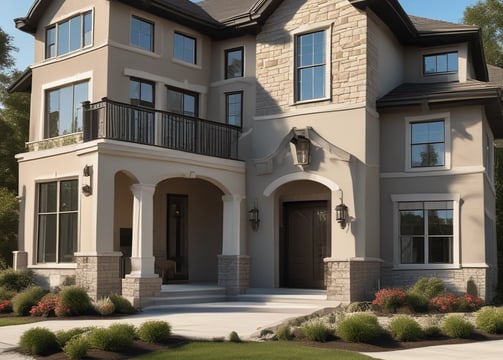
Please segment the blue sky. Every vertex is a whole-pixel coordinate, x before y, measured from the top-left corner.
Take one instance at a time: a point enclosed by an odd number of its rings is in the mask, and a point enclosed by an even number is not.
[[[19,49],[18,53],[14,53],[17,69],[23,70],[33,62],[33,37],[16,29],[13,20],[14,18],[26,16],[34,0],[2,0],[2,8],[0,14],[0,27],[14,38],[13,45]],[[404,9],[408,14],[457,23],[461,21],[464,10],[467,6],[476,4],[479,0],[399,0]],[[228,0],[231,1],[239,1],[237,0]]]

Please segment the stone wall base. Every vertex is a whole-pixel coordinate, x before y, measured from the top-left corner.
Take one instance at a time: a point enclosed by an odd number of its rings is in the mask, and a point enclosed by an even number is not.
[[[86,289],[90,297],[95,300],[113,294],[121,294],[120,261],[121,253],[113,254],[99,255],[75,255],[77,264],[76,279],[76,285]]]
[[[381,287],[397,287],[404,288],[412,286],[420,277],[435,277],[441,279],[444,283],[448,291],[457,294],[468,293],[482,298],[487,302],[491,302],[495,294],[494,292],[496,284],[495,270],[483,267],[479,268],[475,267],[455,269],[401,270],[395,270],[390,266],[382,266],[382,275]]]
[[[225,288],[227,295],[235,295],[244,293],[250,285],[250,270],[251,262],[249,256],[239,255],[218,255],[218,285]]]
[[[326,259],[325,277],[327,288],[327,299],[344,303],[349,303],[357,301],[369,301],[373,299],[377,288],[378,280],[380,276],[381,261],[361,260],[337,261]]]
[[[135,308],[141,308],[147,306],[152,302],[152,298],[160,295],[160,292],[162,283],[162,279],[159,277],[142,278],[140,277],[126,277],[127,278],[122,279],[122,296],[129,300]]]

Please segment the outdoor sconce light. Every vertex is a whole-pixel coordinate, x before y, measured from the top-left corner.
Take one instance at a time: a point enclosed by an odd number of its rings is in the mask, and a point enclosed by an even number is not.
[[[335,210],[336,214],[336,218],[337,224],[338,222],[343,230],[346,226],[348,209],[346,205],[341,201],[341,203],[340,204],[336,206]]]
[[[290,142],[295,146],[296,152],[296,165],[308,165],[310,162],[310,147],[311,143],[309,139],[302,135],[297,135],[292,138]]]
[[[86,183],[82,186],[82,193],[86,196],[90,196],[92,193],[92,188],[90,184]],[[92,165],[85,165],[85,166],[83,169],[83,177],[86,178],[90,178],[92,174]]]
[[[254,207],[250,210],[248,212],[248,219],[252,227],[253,232],[254,231],[257,231],[259,227],[260,222],[259,215],[259,211],[255,204]]]

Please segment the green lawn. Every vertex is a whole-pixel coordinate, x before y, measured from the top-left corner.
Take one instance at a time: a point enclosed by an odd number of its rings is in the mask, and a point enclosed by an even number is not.
[[[209,360],[234,359],[244,360],[249,359],[286,359],[290,360],[295,359],[305,359],[322,360],[326,359],[349,360],[356,360],[373,359],[357,353],[344,351],[324,349],[299,345],[293,343],[283,342],[274,342],[260,343],[254,342],[242,343],[193,342],[179,348],[159,351],[136,358],[146,360],[175,359],[179,360],[194,359],[200,360],[201,359]]]
[[[19,325],[34,322],[38,320],[31,317],[22,316],[24,317],[0,317],[0,327],[4,326],[15,325]]]

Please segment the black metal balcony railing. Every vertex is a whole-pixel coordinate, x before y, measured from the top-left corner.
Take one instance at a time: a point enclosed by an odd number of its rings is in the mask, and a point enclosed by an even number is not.
[[[102,138],[158,146],[175,150],[229,159],[238,159],[238,139],[241,131],[239,127],[197,118],[113,101],[103,97],[102,101],[94,103],[83,102],[83,138],[84,142]]]

